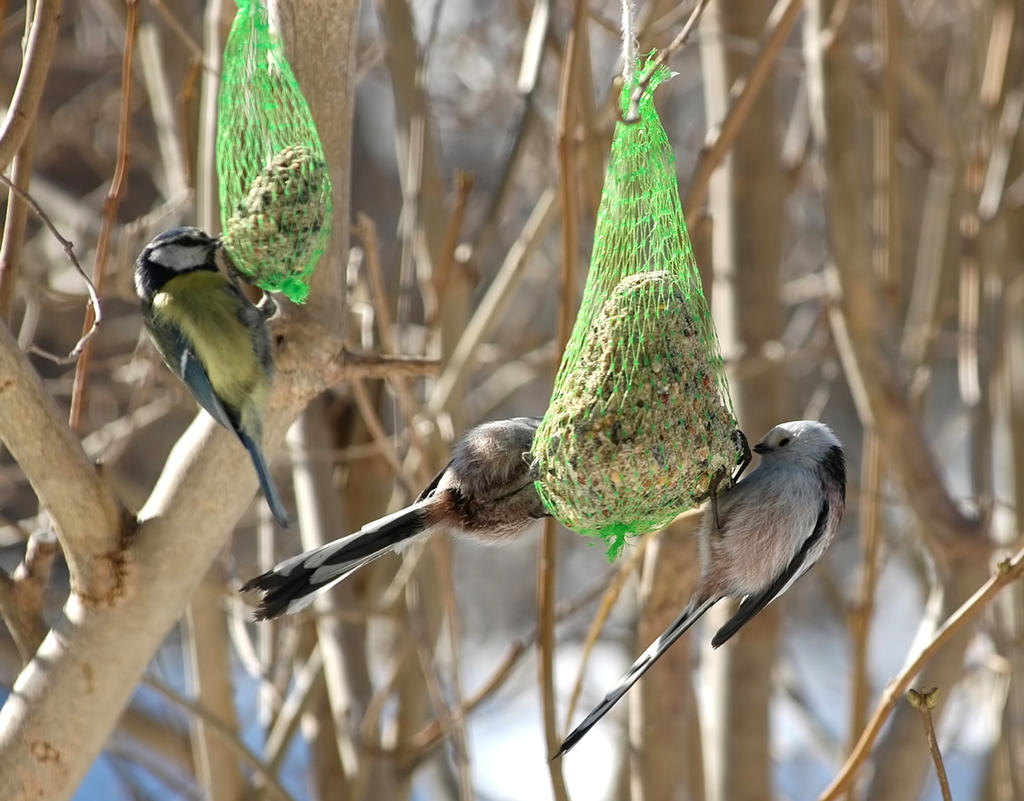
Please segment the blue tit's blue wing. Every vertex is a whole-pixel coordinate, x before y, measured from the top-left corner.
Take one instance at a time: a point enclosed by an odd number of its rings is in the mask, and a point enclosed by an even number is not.
[[[180,352],[180,376],[199,404],[219,423],[229,430],[237,432],[237,423],[232,420],[215,392],[206,370],[195,353],[186,343],[183,337],[179,336]]]

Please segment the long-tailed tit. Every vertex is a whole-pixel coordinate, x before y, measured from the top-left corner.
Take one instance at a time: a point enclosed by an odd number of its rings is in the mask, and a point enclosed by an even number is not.
[[[725,597],[743,598],[736,612],[713,637],[712,646],[718,648],[816,563],[835,537],[845,508],[846,473],[843,446],[827,426],[816,421],[795,421],[776,426],[752,449],[761,456],[761,463],[748,476],[717,496],[717,522],[710,508],[703,515],[699,536],[702,569],[698,585],[685,609],[663,634],[644,651],[591,713],[566,737],[555,757],[566,753],[599,721],[656,660],[713,605]]]
[[[271,570],[246,582],[241,591],[257,590],[264,594],[255,614],[258,619],[267,619],[306,608],[320,591],[327,589],[370,561],[414,537],[444,526],[492,543],[518,534],[532,521],[548,514],[534,487],[530,453],[539,418],[519,417],[485,423],[469,431],[456,447],[451,460],[410,506],[366,525],[357,532],[281,562]]]

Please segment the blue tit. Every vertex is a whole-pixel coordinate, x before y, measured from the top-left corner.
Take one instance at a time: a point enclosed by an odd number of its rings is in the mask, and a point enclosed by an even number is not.
[[[235,433],[250,454],[270,510],[280,525],[288,527],[288,518],[261,450],[263,416],[274,371],[269,334],[264,315],[218,267],[221,243],[195,227],[181,227],[162,232],[144,248],[135,265],[135,285],[147,331],[166,365],[183,381],[196,400],[217,422]]]

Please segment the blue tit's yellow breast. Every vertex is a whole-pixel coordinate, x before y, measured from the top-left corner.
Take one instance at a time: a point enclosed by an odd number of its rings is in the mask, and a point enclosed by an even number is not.
[[[261,410],[267,395],[267,376],[261,365],[253,344],[253,335],[239,317],[239,304],[243,302],[222,274],[209,271],[196,271],[173,277],[152,299],[152,314],[154,323],[177,328],[184,335],[206,370],[214,390],[222,400],[240,410],[252,403]]]

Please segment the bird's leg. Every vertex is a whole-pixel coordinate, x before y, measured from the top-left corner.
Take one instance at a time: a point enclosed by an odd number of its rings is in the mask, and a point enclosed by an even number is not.
[[[732,439],[739,451],[739,457],[736,462],[738,466],[732,477],[732,483],[735,484],[740,478],[752,459],[751,450],[747,439],[744,433],[740,429],[735,429],[732,435]]]
[[[723,467],[715,475],[710,482],[708,491],[694,498],[695,502],[699,503],[710,500],[716,532],[721,530],[717,501],[717,493],[719,487],[729,474]],[[737,461],[737,468],[730,478],[730,484],[734,485],[739,479],[752,459],[751,452],[747,439],[741,430],[737,429],[732,433],[731,437],[739,452],[739,457]]]
[[[725,478],[727,474],[724,468],[719,470],[713,478],[710,485],[710,499],[715,529],[716,532],[721,533],[721,528],[717,500],[717,493],[719,485]]]
[[[264,292],[256,306],[265,320],[269,320],[274,317],[278,310],[278,306],[276,301],[269,292]]]
[[[230,255],[222,240],[218,240],[217,255],[218,265],[223,271],[234,286],[240,289],[243,284],[247,285],[250,283],[247,277],[238,269]]]

